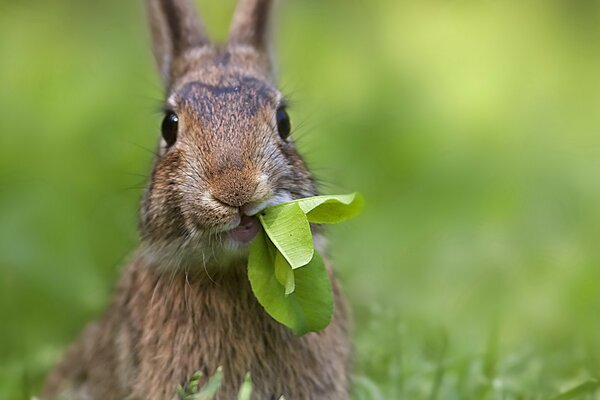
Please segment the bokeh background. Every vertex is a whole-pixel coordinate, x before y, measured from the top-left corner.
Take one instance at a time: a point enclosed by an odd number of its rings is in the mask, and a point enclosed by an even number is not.
[[[586,0],[478,1],[424,0],[288,0],[281,7],[276,30],[282,89],[291,96],[296,141],[328,193],[360,190],[369,204],[361,218],[330,230],[332,254],[355,315],[354,343],[356,356],[354,399],[547,399],[576,387],[561,398],[599,399],[600,352],[600,3]],[[0,0],[0,399],[27,399],[38,390],[44,375],[85,323],[103,311],[122,265],[136,245],[136,209],[159,133],[161,88],[153,67],[141,1]],[[212,36],[224,40],[234,0],[201,0],[200,5]]]

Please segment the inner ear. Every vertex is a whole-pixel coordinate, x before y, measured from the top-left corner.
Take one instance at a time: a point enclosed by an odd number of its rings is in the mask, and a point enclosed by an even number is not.
[[[270,34],[271,16],[273,5],[273,0],[240,0],[236,8],[231,25],[228,43],[231,45],[245,45],[250,46],[264,53],[268,53],[270,46]]]
[[[174,64],[179,61],[186,52],[192,49],[209,45],[210,43],[192,0],[146,0],[149,21],[151,30],[153,53],[165,87],[169,88],[174,78]]]

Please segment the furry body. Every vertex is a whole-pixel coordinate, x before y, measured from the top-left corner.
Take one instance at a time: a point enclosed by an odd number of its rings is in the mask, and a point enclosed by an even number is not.
[[[223,400],[234,399],[247,371],[253,379],[253,399],[278,399],[283,394],[287,400],[347,399],[349,386],[350,356],[346,308],[330,265],[327,265],[334,292],[335,308],[333,320],[325,330],[298,337],[268,316],[252,294],[246,272],[248,244],[236,240],[232,232],[248,220],[258,224],[255,214],[269,205],[318,194],[312,178],[289,133],[289,122],[280,125],[280,118],[287,118],[284,99],[274,83],[267,26],[272,0],[239,0],[227,45],[213,46],[206,36],[190,0],[147,0],[155,56],[166,90],[163,135],[140,211],[141,245],[132,263],[124,270],[111,304],[102,317],[88,326],[49,375],[41,397],[45,400],[61,398],[77,400],[172,400],[178,384],[183,384],[198,369],[207,377],[223,366],[223,385],[216,398]],[[320,248],[323,240],[315,226],[315,242]]]
[[[297,337],[266,314],[251,292],[245,271],[245,265],[238,265],[208,279],[206,275],[187,276],[183,273],[165,274],[137,259],[126,269],[119,283],[114,301],[102,318],[89,325],[48,379],[42,398],[51,399],[63,392],[72,399],[135,400],[169,400],[174,398],[177,385],[184,383],[197,369],[210,376],[221,365],[224,369],[223,386],[216,399],[225,400],[234,399],[245,374],[250,371],[254,384],[253,399],[278,399],[282,394],[288,399],[345,399],[348,395],[350,354],[346,324],[346,308],[335,283],[336,308],[332,324],[324,331]]]

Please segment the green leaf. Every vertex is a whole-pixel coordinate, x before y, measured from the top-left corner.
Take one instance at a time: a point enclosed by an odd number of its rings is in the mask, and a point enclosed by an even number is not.
[[[278,205],[265,210],[259,215],[259,219],[267,235],[293,269],[299,268],[306,265],[313,257],[314,251],[312,237],[309,224],[306,215],[300,206],[293,202]]]
[[[321,224],[332,224],[339,223],[356,216],[361,212],[364,202],[363,198],[357,193],[342,195],[333,195],[319,196],[295,200],[287,204],[296,203],[303,211],[307,216],[309,222]]]
[[[223,377],[223,367],[218,367],[215,373],[210,377],[208,381],[201,389],[198,393],[194,395],[193,400],[209,400],[213,399],[219,389],[220,389]]]
[[[199,389],[199,383],[203,376],[203,374],[201,371],[197,371],[191,376],[190,381],[187,387],[188,392],[192,394],[197,393]]]
[[[265,209],[259,216],[264,232],[257,237],[251,247],[248,265],[248,274],[252,289],[259,302],[274,319],[293,330],[297,335],[324,329],[331,320],[333,312],[333,298],[330,280],[321,257],[314,249],[310,227],[310,223],[339,223],[358,214],[362,210],[363,201],[361,196],[355,193],[346,195],[320,196],[296,200]]]
[[[252,381],[251,376],[249,371],[245,376],[241,387],[238,394],[238,400],[250,400],[250,399],[252,392]]]
[[[331,320],[333,312],[333,299],[330,280],[320,255],[316,251],[310,262],[302,268],[294,270],[295,286],[294,292],[286,296],[285,292],[275,275],[274,266],[274,261],[276,249],[268,240],[266,235],[258,235],[251,247],[248,266],[248,274],[252,289],[259,302],[269,314],[277,321],[290,328],[297,336],[312,331],[319,331],[325,328]]]
[[[199,383],[203,376],[203,373],[200,371],[196,371],[191,376],[188,383],[183,386],[179,385],[177,387],[177,392],[178,396],[177,396],[179,400],[194,400],[195,398],[194,396],[198,393],[199,387]]]
[[[275,275],[278,281],[285,289],[285,294],[286,296],[292,293],[295,289],[295,282],[294,273],[292,268],[280,252],[276,251],[274,258]]]

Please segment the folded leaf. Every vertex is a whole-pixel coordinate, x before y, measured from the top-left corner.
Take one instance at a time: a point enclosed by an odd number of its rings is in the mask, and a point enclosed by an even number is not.
[[[293,270],[295,281],[295,290],[287,296],[276,276],[274,269],[275,247],[269,241],[266,235],[258,235],[251,247],[248,265],[248,275],[252,289],[258,301],[275,320],[290,328],[297,335],[324,329],[331,320],[333,312],[333,298],[330,281],[322,259],[316,251],[310,262],[302,268]]]
[[[267,208],[258,216],[264,231],[258,235],[251,247],[248,264],[248,274],[252,289],[256,297],[267,313],[277,321],[290,328],[298,335],[308,332],[322,330],[330,323],[333,312],[333,297],[330,280],[321,257],[314,249],[310,227],[310,223],[338,223],[355,216],[361,211],[363,203],[362,197],[355,193],[344,195],[322,196],[300,199]]]
[[[333,224],[342,222],[355,216],[361,212],[364,202],[362,196],[357,193],[342,195],[328,195],[305,198],[286,203],[267,209],[267,211],[274,210],[278,207],[296,203],[307,216],[308,222],[323,224]]]
[[[340,223],[356,216],[362,211],[364,200],[359,194],[349,194],[351,195],[339,196],[324,196],[325,200],[321,203],[313,207],[307,214],[307,218],[309,222],[320,224],[335,224]]]
[[[281,253],[293,269],[299,268],[309,263],[313,256],[314,251],[312,237],[309,224],[305,214],[298,204],[291,202],[266,209],[259,215],[259,219],[268,237]]]
[[[295,289],[295,283],[294,272],[290,265],[279,251],[276,251],[274,261],[275,275],[278,281],[285,289],[285,294],[286,296],[292,293]]]

